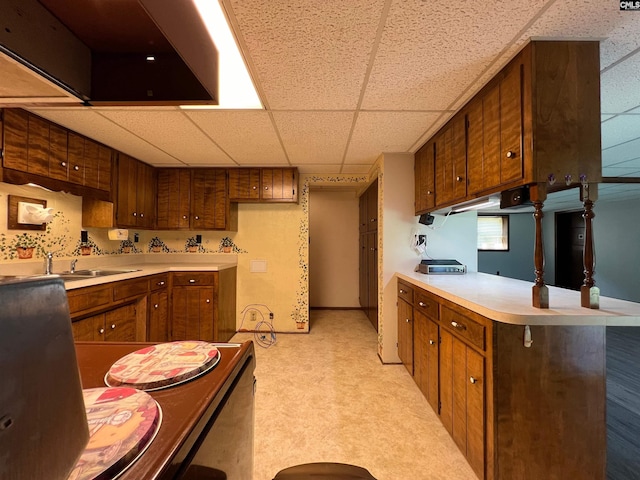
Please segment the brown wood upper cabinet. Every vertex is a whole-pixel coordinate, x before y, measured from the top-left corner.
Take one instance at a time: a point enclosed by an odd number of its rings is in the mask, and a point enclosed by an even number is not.
[[[33,182],[54,190],[65,190],[78,195],[93,196],[103,199],[110,199],[113,150],[92,140],[23,110],[19,109],[3,109],[4,136],[3,153],[4,182],[15,183]]]
[[[524,185],[547,184],[549,192],[569,184],[575,186],[585,180],[589,183],[599,183],[601,178],[599,42],[595,41],[531,41],[439,131],[422,147],[428,150],[430,142],[435,142],[435,205],[429,205],[423,188],[416,188],[416,215]],[[416,166],[416,186],[428,185],[430,170]],[[416,155],[416,163],[425,162],[421,148]]]
[[[229,170],[229,197],[232,202],[288,202],[298,203],[298,172],[296,168],[235,168]]]
[[[158,229],[224,230],[237,230],[237,205],[231,205],[227,193],[227,170],[220,168],[182,169],[166,169],[159,169],[157,178],[158,192],[157,221],[156,225]]]
[[[120,153],[118,158],[117,179],[118,183],[116,209],[116,225],[122,227],[155,228],[156,203],[156,189],[155,168],[125,154]]]
[[[428,142],[416,152],[414,168],[415,188],[415,208],[416,212],[429,212],[435,205],[435,146],[433,141]]]

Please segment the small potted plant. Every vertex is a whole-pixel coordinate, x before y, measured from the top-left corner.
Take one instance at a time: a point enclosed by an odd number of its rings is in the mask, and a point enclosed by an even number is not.
[[[86,256],[91,254],[93,249],[92,245],[88,242],[84,242],[80,244],[80,249],[81,255]]]
[[[134,247],[134,245],[132,241],[128,238],[124,240],[123,240],[120,245],[123,253],[130,253],[132,248]]]
[[[161,252],[164,246],[164,242],[156,236],[157,237],[153,237],[149,243],[149,247],[150,251],[155,252]]]
[[[28,259],[32,258],[34,249],[37,247],[38,243],[36,238],[26,233],[17,236],[15,240],[16,250],[19,259]]]
[[[187,251],[193,253],[198,251],[199,244],[198,243],[196,237],[190,237],[186,240],[186,244],[185,246]]]
[[[222,238],[220,243],[220,247],[224,253],[231,253],[233,249],[234,245],[233,240],[229,237],[226,237]]]

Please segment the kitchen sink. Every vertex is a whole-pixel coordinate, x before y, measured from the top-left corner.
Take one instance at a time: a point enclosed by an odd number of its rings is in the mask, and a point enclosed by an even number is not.
[[[88,269],[86,270],[77,270],[73,272],[67,271],[56,273],[57,276],[67,281],[74,280],[79,280],[86,279],[94,277],[100,277],[121,274],[136,272],[140,269]]]

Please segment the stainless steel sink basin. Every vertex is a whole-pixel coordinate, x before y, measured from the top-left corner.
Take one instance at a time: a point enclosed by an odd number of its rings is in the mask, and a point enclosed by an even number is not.
[[[88,270],[77,270],[73,272],[67,271],[62,272],[55,274],[66,281],[73,280],[79,280],[86,279],[94,277],[100,277],[135,272],[140,270],[138,269],[92,269]]]

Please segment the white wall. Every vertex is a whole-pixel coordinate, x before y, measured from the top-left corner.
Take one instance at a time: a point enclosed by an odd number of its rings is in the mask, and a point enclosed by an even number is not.
[[[467,266],[470,271],[477,271],[477,217],[475,212],[467,212],[445,217],[438,214],[432,226],[425,226],[418,223],[418,217],[414,215],[414,156],[409,154],[384,154],[381,163],[382,174],[379,179],[379,195],[383,210],[379,227],[379,243],[381,255],[382,272],[379,286],[380,292],[381,314],[379,335],[382,335],[380,355],[384,363],[396,363],[400,361],[397,352],[397,281],[394,273],[413,271],[422,258],[411,248],[411,238],[415,233],[427,234],[427,253],[430,258],[447,259],[456,259]]]
[[[358,244],[359,202],[354,189],[339,191],[334,189],[324,190],[311,188],[309,196],[309,307],[338,307],[359,308],[359,248]]]

